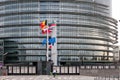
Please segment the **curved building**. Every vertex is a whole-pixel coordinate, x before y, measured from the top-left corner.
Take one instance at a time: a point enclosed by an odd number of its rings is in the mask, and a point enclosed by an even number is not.
[[[61,65],[69,64],[72,65],[80,64],[95,63],[108,62],[112,62],[114,61],[113,56],[113,44],[117,43],[117,22],[115,19],[111,18],[111,0],[58,0],[0,0],[0,38],[4,40],[11,41],[17,43],[18,47],[14,47],[14,44],[9,44],[5,45],[8,49],[9,51],[5,51],[7,52],[11,51],[12,50],[16,50],[18,51],[16,55],[9,53],[8,57],[13,57],[17,56],[20,58],[13,60],[7,60],[8,63],[19,62],[35,62],[40,60],[45,61],[46,59],[46,46],[42,46],[41,41],[47,36],[42,34],[41,35],[41,31],[39,27],[40,22],[47,19],[50,24],[53,20],[57,20],[57,63]]]

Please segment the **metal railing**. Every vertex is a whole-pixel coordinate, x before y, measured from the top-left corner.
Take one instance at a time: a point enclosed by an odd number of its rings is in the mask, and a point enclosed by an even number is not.
[[[96,80],[120,80],[120,75],[116,75],[112,76],[114,75],[110,76],[112,75],[108,75],[106,76],[98,76],[93,79]]]

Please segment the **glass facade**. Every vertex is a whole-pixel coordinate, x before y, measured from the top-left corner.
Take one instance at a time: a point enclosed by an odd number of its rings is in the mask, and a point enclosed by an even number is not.
[[[81,62],[112,62],[113,60],[113,44],[118,42],[117,41],[117,22],[115,19],[111,18],[111,0],[59,0],[7,0],[1,0],[0,3],[0,38],[5,40],[6,41],[5,48],[5,52],[9,53],[7,60],[5,61],[9,63],[20,62],[33,62],[41,60],[44,61],[46,60],[46,46],[42,46],[41,42],[46,35],[42,35],[39,26],[40,22],[47,19],[50,23],[54,20],[58,21],[57,22],[57,49],[58,61],[57,59],[58,64],[65,64],[69,63],[69,64]],[[13,58],[12,60],[10,59]]]

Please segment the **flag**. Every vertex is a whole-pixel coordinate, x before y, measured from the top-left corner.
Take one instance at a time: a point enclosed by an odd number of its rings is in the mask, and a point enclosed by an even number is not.
[[[40,23],[40,26],[41,30],[45,29],[47,26],[47,20],[43,21]]]
[[[42,45],[46,44],[47,43],[47,39],[45,37],[43,41],[42,40]]]
[[[52,49],[52,45],[50,43],[49,48],[50,49]]]
[[[51,33],[53,29],[48,26],[49,27],[47,27],[42,30],[42,34],[47,34],[47,30],[48,30],[48,34],[50,34]]]
[[[47,30],[42,30],[42,34],[46,34],[47,32]],[[49,30],[48,28],[48,33],[49,35],[52,31],[53,30]]]
[[[50,37],[48,40],[49,45],[54,45],[55,41],[56,43],[56,38],[54,37]],[[42,40],[42,45],[47,44],[47,39],[45,37],[43,41]]]
[[[47,24],[47,20],[44,20],[46,21],[42,21],[40,24],[40,27],[42,31],[42,34],[47,34],[47,30],[48,30],[48,34],[50,34],[53,30],[53,28],[57,25],[55,24],[54,23],[49,25],[48,27]]]
[[[52,24],[48,27],[51,28],[57,27],[56,26],[56,24]]]
[[[54,37],[52,38],[51,36],[49,39],[49,44],[55,45],[53,44],[56,42],[56,38]]]

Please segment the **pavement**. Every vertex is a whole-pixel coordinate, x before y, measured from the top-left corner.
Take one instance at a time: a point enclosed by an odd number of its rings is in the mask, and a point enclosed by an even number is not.
[[[25,75],[27,76],[23,75],[24,76],[20,75],[22,76],[0,76],[0,80],[94,80],[94,77],[88,76],[74,75],[57,75],[54,77],[51,75],[52,76],[48,75],[36,75],[38,76],[34,75]]]

